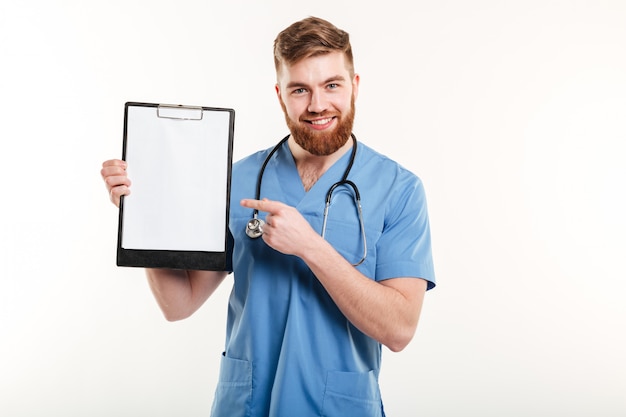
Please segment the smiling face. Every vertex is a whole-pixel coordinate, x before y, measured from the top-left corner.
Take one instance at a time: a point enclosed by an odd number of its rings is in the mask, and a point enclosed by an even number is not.
[[[355,112],[354,104],[357,96],[359,79],[358,75],[352,75],[347,67],[344,54],[340,52],[330,52],[305,58],[292,65],[284,63],[279,67],[276,89],[278,97],[284,112],[287,124],[293,138],[298,145],[313,155],[324,156],[334,153],[346,143],[352,131]]]

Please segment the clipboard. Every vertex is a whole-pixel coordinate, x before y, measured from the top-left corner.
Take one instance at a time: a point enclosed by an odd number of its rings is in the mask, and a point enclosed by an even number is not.
[[[123,160],[128,162],[127,173],[132,183],[130,195],[121,197],[119,212],[117,252],[117,266],[205,270],[226,270],[228,251],[230,189],[234,127],[234,110],[227,108],[127,102],[124,113]]]

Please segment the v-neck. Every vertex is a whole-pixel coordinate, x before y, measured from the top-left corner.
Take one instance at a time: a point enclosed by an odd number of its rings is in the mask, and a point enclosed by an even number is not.
[[[296,166],[295,161],[287,142],[285,142],[278,151],[275,156],[275,160],[271,162],[266,170],[267,180],[273,182],[281,189],[283,196],[283,202],[296,207],[312,204],[316,206],[324,204],[326,193],[333,184],[341,180],[350,160],[352,151],[350,150],[343,155],[334,163],[324,173],[316,182],[309,191],[305,191],[304,187]]]

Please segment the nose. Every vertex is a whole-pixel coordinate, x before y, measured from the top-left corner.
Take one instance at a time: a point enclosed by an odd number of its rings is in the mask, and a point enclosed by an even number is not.
[[[307,110],[312,113],[323,113],[323,111],[327,109],[328,103],[322,91],[316,89],[311,91],[310,102]]]

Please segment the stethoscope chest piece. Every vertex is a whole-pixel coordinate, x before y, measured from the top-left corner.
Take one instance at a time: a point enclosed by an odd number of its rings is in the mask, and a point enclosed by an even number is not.
[[[246,234],[251,238],[257,238],[263,235],[263,227],[265,223],[263,220],[254,217],[247,222],[246,230]]]

